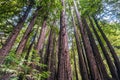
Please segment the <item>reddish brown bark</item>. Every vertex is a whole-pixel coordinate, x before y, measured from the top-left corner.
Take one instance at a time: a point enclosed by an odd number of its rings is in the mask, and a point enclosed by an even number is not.
[[[76,80],[79,80],[78,75],[77,66],[76,61],[77,63],[76,59],[76,55],[74,54],[76,54],[74,50],[74,42],[72,42],[72,49],[74,60],[74,71],[75,69],[74,73],[75,71]]]
[[[38,13],[41,8],[42,7],[38,7],[34,14],[33,15],[32,19],[31,19],[30,23],[27,28],[18,46],[16,52],[16,54],[21,54],[22,53],[25,46],[28,40],[30,34],[34,26],[36,18],[37,18]]]
[[[51,55],[53,51],[53,33],[51,28],[50,34],[48,40],[46,52],[45,57],[44,64],[48,65],[47,66],[47,69],[45,70],[49,70],[50,69],[50,65],[51,61],[50,63],[51,57]]]
[[[40,34],[38,40],[37,44],[35,48],[35,49],[38,54],[41,49],[42,51],[43,44],[45,40],[45,36],[47,31],[45,30],[47,30],[46,23],[47,17],[44,17],[43,24],[41,28]]]
[[[54,48],[55,44],[55,41],[54,43],[55,39],[55,34],[52,29],[51,29],[49,37],[48,44],[46,51],[45,63],[47,66],[46,71],[50,71],[50,76],[45,80],[55,80],[55,76],[56,72],[55,74],[56,69],[54,68],[56,68],[55,61],[55,55],[54,50],[55,46]]]
[[[99,50],[95,42],[95,40],[91,31],[90,30],[90,29],[84,17],[83,19],[84,27],[86,27],[87,32],[90,42],[92,48],[95,58],[97,65],[99,69],[99,71],[101,74],[102,80],[104,80],[108,79],[106,80],[110,79],[110,78],[106,70],[106,68],[102,60],[102,58],[100,54]]]
[[[83,80],[89,80],[87,69],[85,63],[83,56],[82,51],[80,44],[78,34],[77,36],[78,32],[77,34],[77,29],[75,23],[73,15],[72,16],[72,21],[74,28],[74,34],[76,42],[77,49],[78,53],[79,61],[79,67],[82,79]]]
[[[100,26],[95,18],[96,17],[92,17],[94,18],[94,21],[96,25],[103,37],[111,53],[115,63],[115,65],[117,69],[117,72],[120,80],[120,61],[115,51],[110,42],[100,27]]]
[[[2,64],[3,63],[5,58],[8,54],[10,50],[14,44],[15,41],[20,31],[21,30],[24,23],[32,7],[31,5],[29,6],[28,7],[22,18],[20,20],[16,26],[13,30],[11,34],[7,40],[6,41],[6,42],[0,50],[0,64]]]
[[[35,41],[35,40],[38,30],[39,27],[38,27],[34,35],[31,40],[32,40],[29,47],[25,57],[25,60],[28,60],[30,52],[32,49],[33,45]]]
[[[87,57],[90,70],[91,74],[90,72],[92,80],[101,80],[100,74],[99,74],[97,66],[95,60],[92,49],[90,45],[90,43],[87,35],[85,31],[85,27],[84,29],[83,26],[80,15],[79,14],[75,1],[74,2],[74,6],[76,14],[78,20],[79,28],[80,26],[80,31],[83,42],[85,49],[86,53],[86,57]]]
[[[116,74],[115,66],[114,66],[110,57],[106,49],[105,50],[105,46],[103,44],[101,39],[100,38],[100,37],[97,32],[95,28],[91,19],[92,18],[89,18],[91,25],[92,28],[95,34],[96,38],[97,38],[101,48],[105,57],[109,67],[111,74],[113,78],[114,79],[119,80],[118,77],[117,72]]]
[[[59,47],[58,58],[59,56],[58,60],[59,58],[58,63],[58,79],[56,80],[72,80],[71,68],[70,63],[69,57],[68,46],[67,34],[66,29],[65,14],[65,4],[64,0],[61,0],[61,1],[63,8],[61,12],[60,19],[60,30],[59,43]]]

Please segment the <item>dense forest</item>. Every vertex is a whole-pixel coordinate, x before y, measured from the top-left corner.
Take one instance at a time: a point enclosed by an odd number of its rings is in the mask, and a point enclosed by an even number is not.
[[[0,0],[0,80],[120,80],[120,22],[120,0]]]

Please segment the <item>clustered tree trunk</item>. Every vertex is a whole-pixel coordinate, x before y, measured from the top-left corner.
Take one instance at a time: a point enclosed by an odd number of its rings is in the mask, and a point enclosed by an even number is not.
[[[74,2],[74,8],[76,13],[76,17],[77,17],[80,30],[81,35],[85,49],[87,58],[88,60],[89,68],[91,76],[91,79],[94,80],[101,80],[100,73],[98,71],[97,64],[96,66],[95,58],[93,54],[92,47],[91,49],[90,43],[88,39],[88,37],[85,31],[85,28],[83,26],[80,15],[77,8],[75,1]]]
[[[87,67],[86,67],[83,55],[80,43],[79,37],[77,31],[77,30],[74,19],[73,15],[72,14],[72,18],[74,29],[74,33],[76,42],[77,48],[79,59],[79,66],[81,67],[79,67],[82,77],[83,80],[89,80],[89,76],[87,71]]]
[[[110,42],[100,27],[95,17],[93,17],[94,21],[95,22],[97,27],[102,35],[110,51],[114,60],[115,65],[117,69],[117,72],[120,79],[120,62],[114,49],[110,43]]]
[[[96,44],[93,36],[91,31],[90,30],[90,29],[84,17],[83,19],[84,27],[86,27],[86,29],[90,42],[93,52],[93,54],[94,54],[97,65],[98,68],[101,76],[102,78],[102,80],[105,79],[109,79],[109,77],[104,64],[102,60],[102,58]]]
[[[102,50],[108,64],[111,74],[114,79],[119,80],[118,77],[118,75],[115,69],[115,68],[114,64],[113,64],[111,59],[104,45],[103,44],[101,39],[100,38],[100,37],[97,32],[93,24],[91,19],[89,17],[90,23],[91,21],[91,26],[96,36],[96,38],[97,38]]]
[[[8,39],[7,38],[6,42],[0,50],[0,64],[2,64],[3,63],[5,58],[8,54],[12,47],[15,42],[16,39],[19,33],[22,28],[25,21],[32,7],[32,5],[29,5],[26,11],[22,17],[22,19],[21,17],[17,25],[16,24],[16,28],[15,26],[14,28]]]
[[[110,42],[101,28],[97,20],[97,18],[91,15],[85,16],[80,15],[76,2],[76,0],[73,0],[73,6],[69,6],[71,11],[71,16],[69,15],[71,20],[74,37],[72,37],[72,46],[68,44],[67,25],[65,24],[70,23],[66,21],[66,18],[68,18],[68,16],[66,16],[66,7],[65,9],[66,4],[65,0],[60,0],[62,8],[60,9],[60,26],[59,33],[55,32],[57,31],[55,26],[58,26],[58,24],[55,25],[54,23],[59,23],[57,20],[51,21],[49,21],[51,16],[47,10],[44,13],[41,18],[42,24],[40,31],[39,32],[40,25],[37,25],[37,27],[34,31],[34,26],[36,24],[36,20],[39,16],[39,12],[41,12],[43,7],[37,7],[37,8],[32,15],[32,17],[26,30],[15,52],[16,53],[15,55],[23,56],[20,54],[24,51],[25,52],[25,56],[24,57],[25,61],[22,63],[26,65],[30,57],[31,61],[37,57],[33,56],[37,54],[41,58],[39,62],[39,63],[43,63],[47,66],[43,68],[37,65],[32,66],[32,64],[29,66],[31,67],[38,70],[40,74],[43,71],[49,71],[50,73],[48,78],[45,78],[45,80],[73,80],[74,78],[77,80],[81,80],[78,78],[80,78],[79,74],[81,75],[81,79],[84,80],[120,80],[120,62],[114,49],[110,43]],[[27,19],[30,12],[32,8],[32,5],[29,5],[26,10],[24,14],[9,36],[5,43],[0,50],[0,64],[3,64],[6,57],[14,44],[22,28],[22,27]],[[3,76],[0,76],[0,79],[7,80],[11,77],[11,72],[9,75],[9,73]],[[108,73],[106,65],[107,65],[110,71],[110,74]],[[33,29],[34,33],[30,38],[30,36],[32,31]],[[107,47],[103,44],[103,40],[106,43]],[[19,80],[23,79],[21,77],[23,76],[19,76]],[[28,77],[29,79],[30,80],[35,80],[32,78]],[[75,74],[75,78],[72,73],[73,71]],[[103,39],[98,35],[101,34],[101,35]],[[105,64],[103,60],[107,61],[106,62]],[[30,54],[31,52],[32,56],[31,58]],[[23,50],[27,49],[26,52]],[[53,22],[52,27],[51,24],[52,22]],[[71,52],[68,51],[71,49]],[[29,39],[31,39],[30,43]],[[74,64],[72,64],[72,60]],[[49,24],[46,23],[49,22]],[[71,58],[73,57],[73,60]],[[44,14],[47,13],[49,14]]]
[[[36,52],[40,54],[39,52],[42,50],[44,41],[45,41],[45,37],[47,30],[46,32],[47,28],[46,24],[47,18],[48,17],[44,17],[43,24],[41,28],[40,34],[38,40],[37,45],[35,47]]]
[[[38,13],[41,8],[42,7],[38,7],[33,15],[33,16],[28,27],[27,28],[20,42],[18,48],[17,46],[16,54],[21,54],[22,53],[25,46],[27,42],[31,32],[34,26],[35,21],[38,15]]]

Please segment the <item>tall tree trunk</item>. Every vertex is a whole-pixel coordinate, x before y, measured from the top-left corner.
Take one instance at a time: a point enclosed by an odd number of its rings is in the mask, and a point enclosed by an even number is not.
[[[54,48],[55,44],[55,41],[54,43],[55,39],[55,34],[52,29],[51,29],[49,37],[47,49],[46,50],[46,54],[45,63],[47,66],[47,67],[46,71],[50,71],[50,76],[45,80],[55,80],[55,73],[56,75],[55,70],[56,72],[55,67],[56,69],[55,62],[55,55],[54,50],[55,46]]]
[[[95,28],[91,19],[92,18],[89,18],[92,28],[96,36],[96,38],[97,38],[102,50],[107,62],[111,73],[113,78],[117,80],[119,80],[118,77],[117,73],[116,72],[115,68],[109,55],[106,49],[105,48],[105,47],[102,42]]]
[[[109,75],[108,74],[105,66],[102,60],[102,58],[100,54],[99,50],[96,44],[93,36],[91,31],[90,30],[90,29],[84,17],[83,19],[84,27],[86,28],[87,32],[90,42],[92,48],[95,58],[97,65],[99,69],[100,75],[101,73],[102,80],[106,80],[110,79]]]
[[[47,67],[46,71],[50,69],[50,65],[51,61],[50,63],[51,58],[52,57],[50,57],[53,51],[53,35],[54,37],[53,32],[51,28],[50,33],[48,40],[46,52],[45,57],[44,64],[48,65],[47,66]]]
[[[31,19],[30,23],[27,28],[18,46],[16,52],[16,54],[21,54],[22,53],[25,46],[28,40],[30,33],[31,32],[33,27],[34,27],[35,21],[37,17],[38,13],[41,8],[42,7],[38,7],[33,15],[32,19]]]
[[[80,45],[79,38],[77,34],[78,34],[77,31],[77,30],[74,19],[73,14],[72,17],[72,21],[74,28],[74,33],[77,47],[78,54],[79,60],[79,67],[82,78],[82,80],[89,80],[87,69],[85,63],[82,53],[82,50]]]
[[[25,59],[26,60],[28,60],[30,52],[34,43],[35,43],[35,39],[38,32],[38,28],[40,27],[38,27],[33,37],[32,37],[30,45],[26,54]]]
[[[75,71],[76,80],[79,80],[78,75],[77,66],[76,61],[77,63],[76,58],[76,57],[74,49],[74,43],[72,41],[72,49],[74,60],[74,71],[75,69],[74,73]]]
[[[43,47],[43,44],[45,40],[46,30],[47,30],[46,23],[47,17],[44,17],[43,24],[41,28],[40,34],[38,40],[37,44],[35,48],[35,49],[38,54],[40,50],[41,51]]]
[[[61,1],[63,8],[61,12],[60,19],[60,30],[59,43],[59,47],[58,58],[59,56],[58,60],[59,58],[58,63],[58,79],[56,80],[72,80],[71,68],[69,56],[68,47],[68,43],[67,36],[68,38],[66,30],[65,15],[65,2],[66,1],[62,0]]]
[[[49,76],[48,80],[56,80],[56,59],[55,46],[56,48],[55,43],[55,39],[56,39],[54,35],[53,42],[54,42],[53,45],[53,51],[51,57],[50,72],[51,72],[50,78]]]
[[[91,76],[92,80],[101,80],[100,74],[99,74],[97,66],[95,60],[92,49],[90,45],[90,43],[88,39],[88,37],[86,33],[84,28],[83,27],[83,26],[80,15],[79,14],[75,1],[74,2],[74,7],[78,21],[78,22],[80,29],[81,35],[84,45],[87,57],[88,61],[91,74]]]
[[[117,72],[120,80],[120,61],[115,51],[110,42],[100,27],[100,26],[94,16],[93,18],[96,25],[103,37],[111,53],[115,63],[115,65],[117,69]]]
[[[26,11],[16,26],[13,30],[9,37],[6,41],[6,42],[0,50],[0,64],[2,64],[3,63],[5,58],[8,54],[8,53],[14,44],[15,41],[20,31],[21,30],[24,23],[32,7],[33,6],[29,5]]]
[[[81,36],[79,31],[78,33],[79,29],[76,29],[77,33],[77,34],[79,37],[81,49],[84,60],[88,74],[89,80],[91,79],[90,71],[89,68],[87,59],[85,50],[83,42],[81,39]]]

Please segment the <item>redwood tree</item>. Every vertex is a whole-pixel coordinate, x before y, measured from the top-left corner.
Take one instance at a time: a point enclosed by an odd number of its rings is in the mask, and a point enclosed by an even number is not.
[[[115,65],[117,69],[117,72],[120,80],[120,61],[115,51],[110,42],[106,36],[98,23],[97,19],[94,17],[93,18],[95,23],[100,32],[106,43],[111,53],[114,60]]]
[[[74,32],[76,43],[78,53],[79,61],[79,67],[81,74],[82,80],[89,80],[89,78],[86,65],[85,64],[85,63],[82,51],[79,38],[77,31],[77,28],[75,24],[74,17],[72,14],[72,21],[74,29]]]
[[[63,0],[61,0],[61,5],[62,3],[63,8],[60,15],[60,26],[59,41],[59,45],[58,60],[58,77],[57,75],[58,79],[56,80],[72,80],[71,67],[69,58],[68,45],[67,35],[66,28],[65,13],[65,1]]]
[[[46,24],[47,20],[47,17],[45,16],[43,20],[43,22],[40,33],[37,44],[36,43],[35,49],[38,54],[41,49],[42,51],[44,40],[45,40],[45,36],[47,31],[46,32],[47,28]]]
[[[111,59],[104,45],[103,44],[102,40],[101,40],[99,35],[98,34],[98,33],[95,28],[91,19],[92,18],[89,18],[91,25],[92,28],[94,32],[99,43],[105,57],[109,67],[111,74],[113,78],[114,79],[119,80],[118,77],[118,75],[115,68],[114,64],[113,64]]]
[[[78,22],[79,26],[81,35],[83,42],[85,48],[86,54],[87,57],[90,70],[91,74],[90,72],[92,80],[101,80],[100,74],[99,74],[97,66],[95,60],[92,49],[90,45],[90,43],[87,35],[85,31],[85,27],[84,29],[83,26],[80,15],[77,8],[75,1],[74,2],[74,7],[76,14],[76,15]]]
[[[104,64],[101,56],[98,48],[95,42],[95,40],[91,31],[89,27],[85,18],[83,18],[84,27],[85,27],[89,38],[92,49],[94,54],[97,65],[97,66],[99,69],[100,74],[102,78],[102,79],[107,80],[105,79],[110,79],[110,77],[108,75],[106,68]]]
[[[5,43],[0,50],[0,64],[2,64],[3,63],[5,58],[8,54],[8,53],[11,49],[14,44],[15,41],[18,35],[21,30],[26,19],[32,7],[32,5],[29,5],[27,8],[27,9],[22,17],[22,19],[21,17],[17,25],[16,24],[16,28],[15,26],[12,32],[8,38]]]
[[[35,21],[37,17],[38,13],[41,8],[42,7],[38,7],[33,15],[32,19],[31,19],[30,23],[27,28],[18,46],[16,52],[16,54],[21,54],[28,40],[30,34],[34,26]]]

